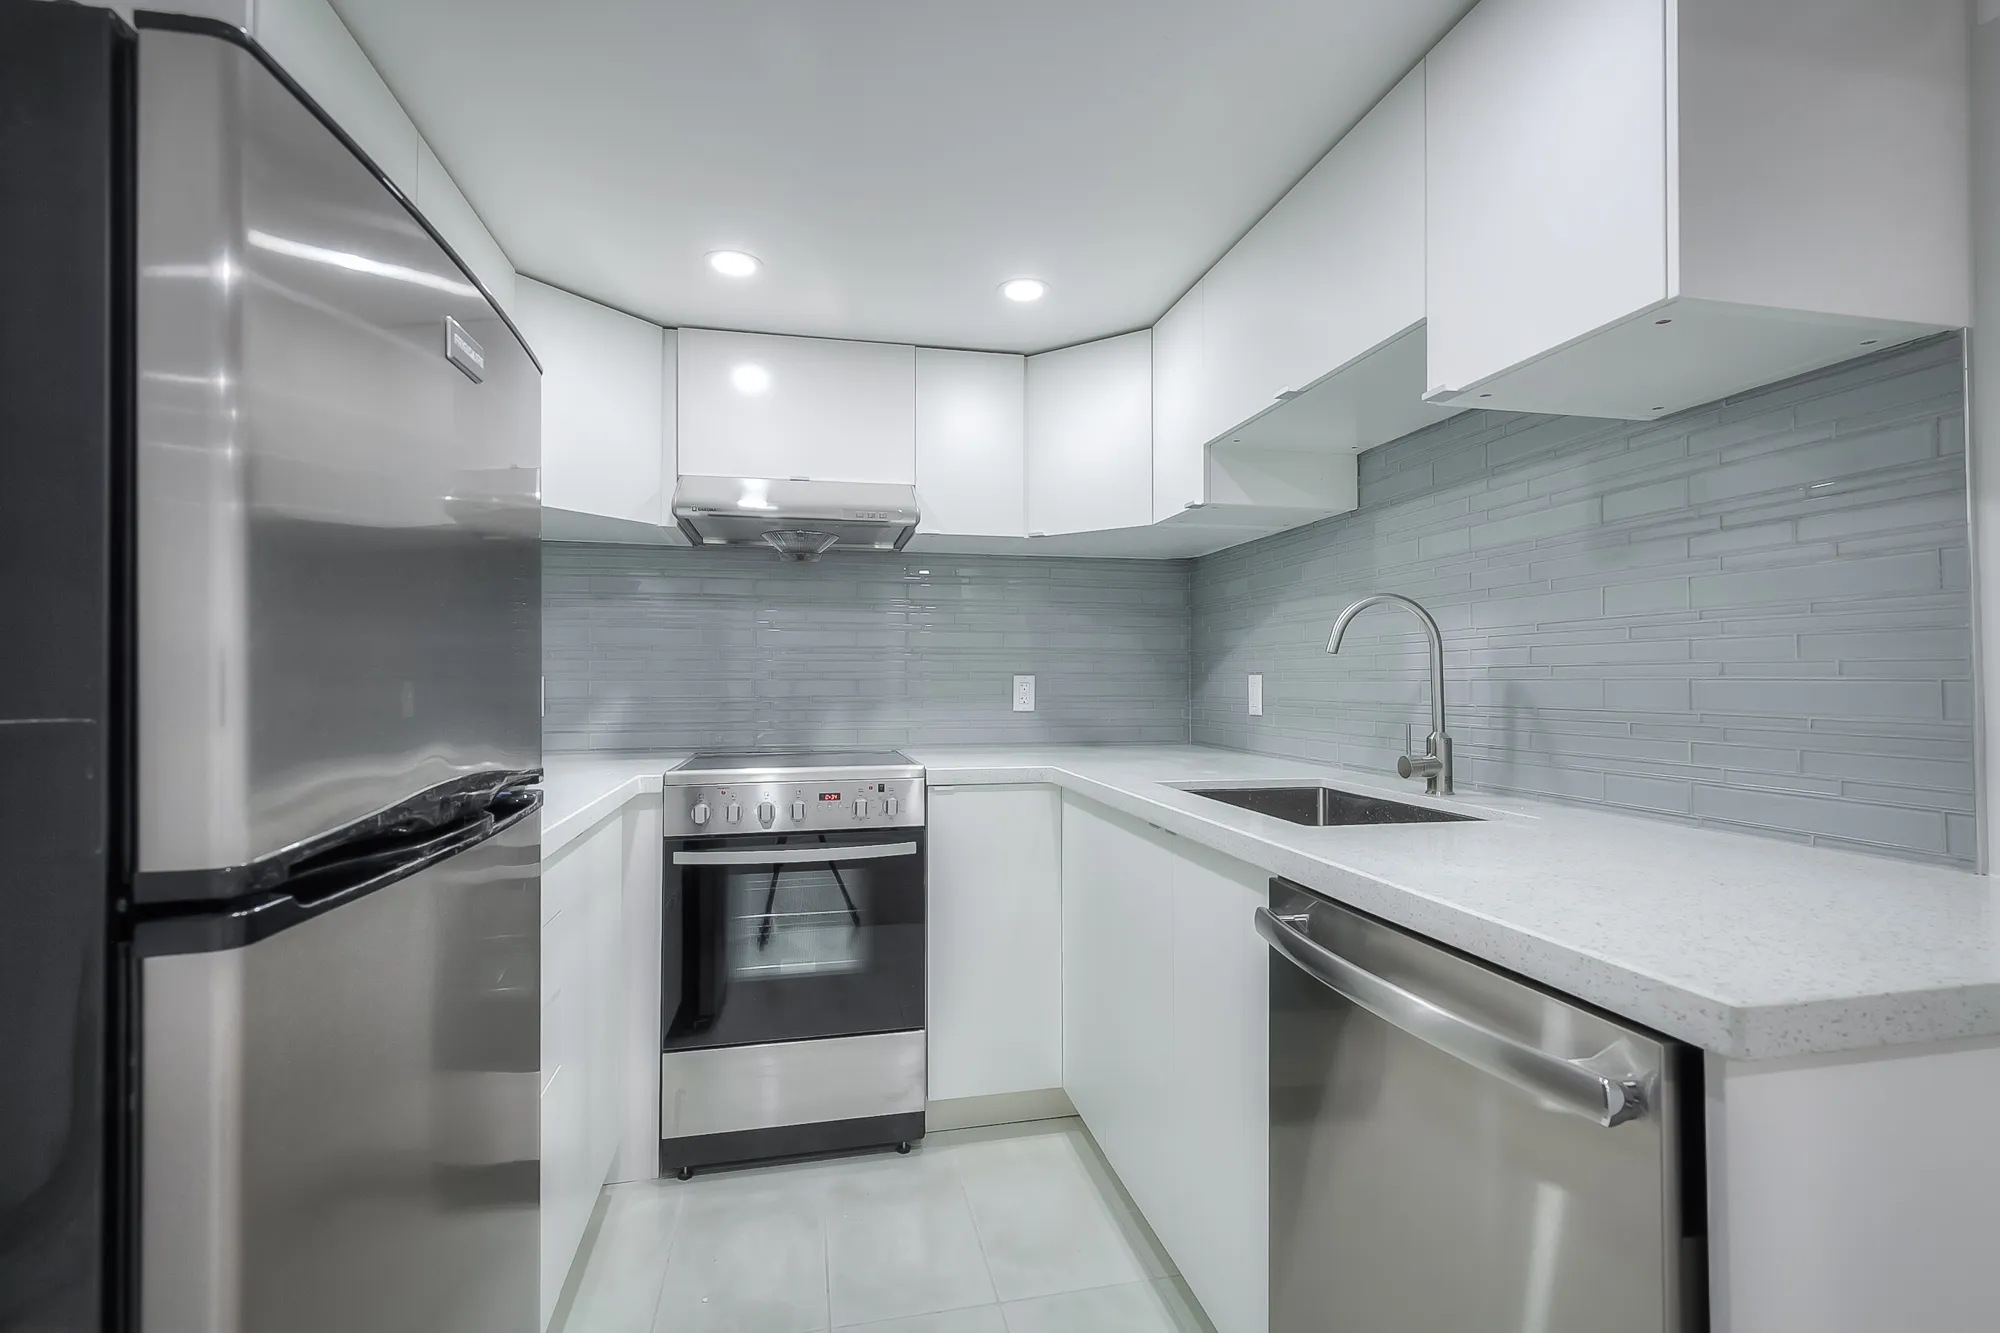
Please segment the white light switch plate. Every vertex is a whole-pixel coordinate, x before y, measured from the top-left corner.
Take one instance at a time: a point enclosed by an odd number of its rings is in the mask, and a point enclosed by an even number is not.
[[[1261,716],[1263,712],[1263,675],[1259,673],[1251,673],[1248,677],[1248,711],[1251,716]]]
[[[1013,711],[1031,712],[1035,710],[1035,675],[1014,675],[1013,680]]]

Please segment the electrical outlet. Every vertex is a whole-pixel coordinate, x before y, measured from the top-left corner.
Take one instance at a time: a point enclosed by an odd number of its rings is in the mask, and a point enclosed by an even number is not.
[[[1251,673],[1248,677],[1248,710],[1250,716],[1261,716],[1263,712],[1263,675],[1259,673]]]
[[[1030,712],[1035,711],[1035,675],[1014,675],[1013,680],[1013,711]]]

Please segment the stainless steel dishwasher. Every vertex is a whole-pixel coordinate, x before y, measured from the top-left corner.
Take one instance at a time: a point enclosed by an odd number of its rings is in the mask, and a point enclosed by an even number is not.
[[[1256,926],[1277,955],[1270,973],[1270,1331],[1285,1333],[1687,1333],[1706,1328],[1698,1057],[1691,1049],[1594,1011],[1278,879],[1269,910],[1258,908]]]

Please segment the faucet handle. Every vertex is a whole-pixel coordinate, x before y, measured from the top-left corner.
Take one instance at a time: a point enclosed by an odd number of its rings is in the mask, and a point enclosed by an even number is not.
[[[1427,779],[1435,779],[1442,773],[1444,765],[1442,759],[1433,755],[1413,756],[1406,754],[1399,757],[1397,761],[1397,773],[1402,778],[1421,777]]]

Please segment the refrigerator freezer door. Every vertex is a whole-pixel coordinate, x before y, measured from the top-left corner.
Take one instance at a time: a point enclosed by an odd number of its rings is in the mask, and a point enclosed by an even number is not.
[[[397,806],[412,795],[490,771],[539,767],[539,371],[512,329],[406,203],[251,49],[216,34],[144,27],[140,36],[138,288],[139,895],[142,901],[240,892],[222,879],[156,874],[241,867]],[[479,379],[460,368],[476,355]]]
[[[240,949],[142,958],[142,1328],[237,1333],[535,1333],[538,1322],[540,818],[534,809],[476,846],[400,881]]]

